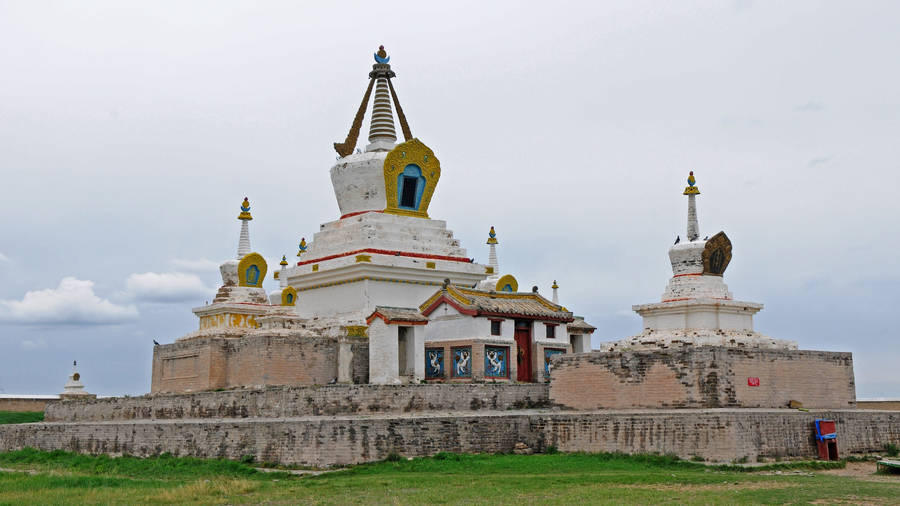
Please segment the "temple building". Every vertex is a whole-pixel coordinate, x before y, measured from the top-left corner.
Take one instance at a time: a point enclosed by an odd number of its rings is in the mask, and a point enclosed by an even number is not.
[[[590,350],[591,326],[559,304],[554,280],[552,302],[539,294],[536,286],[529,292],[519,292],[516,277],[499,273],[497,233],[492,226],[488,238],[488,264],[475,263],[443,221],[430,218],[428,211],[442,171],[439,159],[425,143],[414,137],[395,91],[389,57],[382,46],[377,52],[364,95],[345,141],[333,145],[339,157],[330,174],[340,213],[338,219],[322,224],[309,243],[302,237],[293,266],[284,255],[273,276],[279,287],[267,294],[262,285],[269,268],[263,256],[252,250],[250,239],[251,206],[248,197],[241,204],[238,219],[241,224],[236,257],[220,265],[222,283],[212,303],[193,309],[199,320],[199,329],[154,350],[151,392],[182,392],[245,387],[337,383],[397,383],[426,381],[548,381],[552,355]],[[358,137],[371,99],[368,141],[364,150],[357,149]],[[395,116],[404,139],[398,143]]]
[[[639,334],[617,342],[600,344],[602,351],[657,349],[699,346],[724,346],[796,350],[797,342],[774,339],[754,331],[753,316],[764,307],[759,303],[735,300],[724,281],[723,275],[732,258],[732,243],[723,231],[701,239],[695,198],[700,194],[694,174],[690,172],[684,194],[688,199],[687,224],[685,240],[679,235],[668,251],[673,273],[659,302],[637,305],[631,308],[643,318],[643,331]]]

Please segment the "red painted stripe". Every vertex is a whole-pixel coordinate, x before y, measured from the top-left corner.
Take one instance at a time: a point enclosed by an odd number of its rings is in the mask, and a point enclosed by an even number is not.
[[[703,274],[701,273],[689,273],[685,274],[681,274],[675,275],[673,277],[693,276],[700,276]]]
[[[379,213],[383,213],[383,211],[377,210],[368,210],[364,211],[361,211],[345,214],[340,217],[340,219],[343,219],[355,216],[373,212]]]
[[[367,248],[328,256],[315,259],[297,262],[298,266],[304,265],[362,253],[383,254],[383,255],[398,256],[452,261],[470,263],[473,261],[468,258],[426,254],[388,250]]]

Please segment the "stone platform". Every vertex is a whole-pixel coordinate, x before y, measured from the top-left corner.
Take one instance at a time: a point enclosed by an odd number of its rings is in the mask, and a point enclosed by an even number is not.
[[[430,384],[391,386],[370,385],[303,387],[274,387],[265,389],[51,402],[46,410],[47,422],[0,426],[0,452],[30,447],[46,450],[58,449],[96,454],[151,456],[167,452],[177,455],[234,458],[253,455],[257,460],[324,467],[381,460],[392,452],[411,457],[432,455],[438,452],[511,452],[520,441],[540,453],[551,446],[567,452],[673,453],[687,459],[697,455],[713,462],[762,457],[814,457],[813,422],[817,417],[836,420],[841,454],[881,451],[886,443],[900,444],[900,412],[850,409],[800,411],[788,409],[628,409],[568,411],[549,406],[547,384]]]
[[[754,461],[758,457],[814,457],[813,423],[816,418],[835,419],[838,429],[838,446],[841,454],[882,451],[885,443],[900,444],[900,412],[853,410],[811,411],[752,409],[677,410],[621,410],[586,412],[567,412],[543,410],[445,412],[281,418],[142,420],[95,422],[57,422],[0,426],[0,449],[5,451],[31,447],[43,450],[58,449],[95,454],[150,456],[168,452],[177,455],[239,459],[245,455],[253,455],[257,460],[322,467],[377,461],[393,453],[410,457],[429,456],[441,451],[483,453],[510,452],[519,441],[539,452],[553,446],[564,452],[672,453],[684,458],[700,456],[710,461],[731,461],[744,458]]]

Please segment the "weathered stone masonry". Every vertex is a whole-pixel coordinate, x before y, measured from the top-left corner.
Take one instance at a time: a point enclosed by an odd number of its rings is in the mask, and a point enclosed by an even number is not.
[[[742,407],[749,408],[784,408],[792,400],[800,401],[807,408],[845,409],[856,405],[851,353],[800,350],[750,349],[719,347],[689,347],[685,349],[672,349],[648,351],[604,352],[558,356],[554,358],[550,395],[552,403],[572,409],[693,408]],[[750,379],[758,380],[758,386],[750,386]]]
[[[699,456],[709,460],[728,461],[744,457],[815,456],[811,425],[816,417],[834,418],[839,426],[838,446],[842,454],[883,450],[884,443],[900,443],[900,413],[851,410],[818,411],[727,409],[705,410],[683,409],[592,412],[558,412],[531,410],[504,412],[429,413],[262,419],[147,420],[9,425],[0,428],[0,448],[8,450],[32,447],[44,450],[62,449],[87,453],[129,454],[146,456],[169,452],[176,455],[236,458],[253,454],[258,460],[318,466],[344,465],[382,459],[393,452],[406,456],[427,456],[441,451],[464,452],[510,452],[519,441],[541,452],[551,444],[563,451],[607,451],[675,453],[683,458]]]

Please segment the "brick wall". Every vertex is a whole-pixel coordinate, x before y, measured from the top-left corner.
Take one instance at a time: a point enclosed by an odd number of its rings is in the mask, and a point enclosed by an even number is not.
[[[464,452],[509,452],[520,441],[540,452],[552,445],[564,451],[647,453],[672,453],[687,459],[696,456],[715,461],[729,461],[744,458],[787,456],[814,457],[813,420],[819,416],[837,421],[837,443],[841,454],[882,451],[886,443],[900,444],[900,412],[849,410],[803,412],[792,410],[736,409],[680,410],[609,411],[588,413],[525,411],[471,412],[454,416],[439,414],[350,416],[274,419],[149,420],[70,423],[44,423],[0,426],[0,452],[30,447],[46,450],[61,449],[70,451],[148,456],[168,452],[176,455],[235,458],[253,454],[258,460],[318,466],[350,464],[384,459],[391,451],[406,456],[427,456],[441,451]]]
[[[43,411],[49,399],[19,398],[0,398],[0,411],[31,412],[38,412]]]
[[[433,411],[459,412],[478,410],[500,410],[542,407],[549,406],[547,385],[531,384],[468,384],[361,385],[334,385],[307,387],[274,387],[252,390],[240,390],[186,394],[165,394],[130,397],[91,399],[67,401],[53,401],[48,404],[45,414],[46,421],[100,421],[154,419],[163,420],[205,418],[235,418],[258,417],[266,418],[384,413],[403,413]]]
[[[151,392],[193,392],[227,388],[278,385],[303,385],[326,384],[337,378],[339,338],[352,344],[351,376],[355,382],[365,382],[368,378],[368,340],[360,337],[292,337],[272,335],[254,335],[241,338],[197,338],[154,347],[152,370]]]
[[[702,347],[685,350],[673,350],[593,353],[559,356],[554,358],[550,394],[551,402],[568,408],[584,409],[759,407],[772,408],[786,407],[791,400],[801,401],[806,408],[855,408],[855,388],[851,353],[798,350],[771,350],[716,347]],[[758,386],[749,385],[750,379],[758,379]]]

